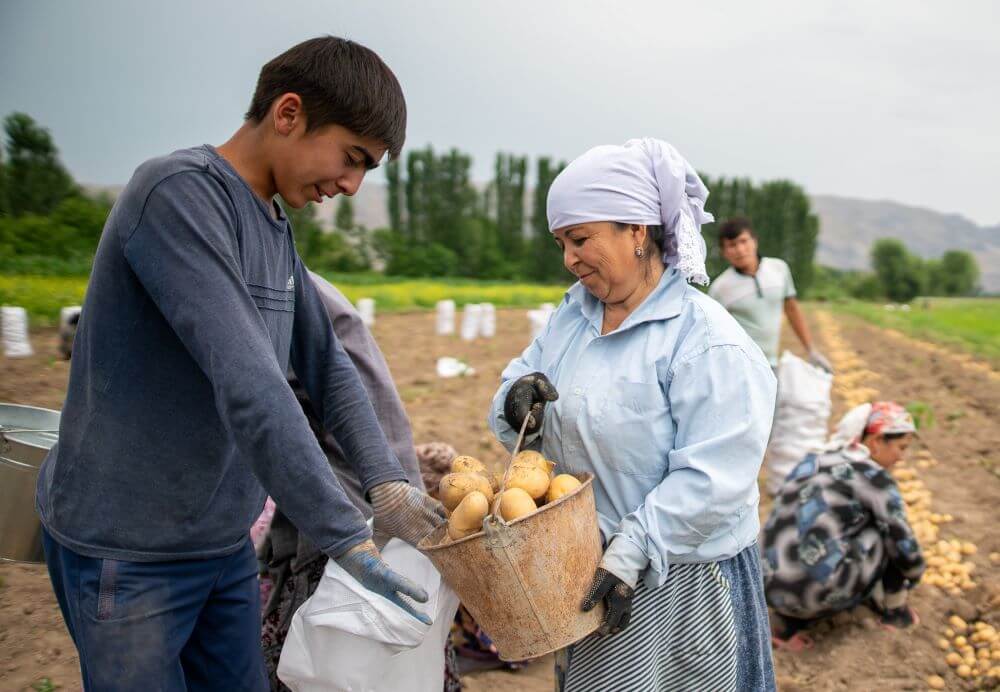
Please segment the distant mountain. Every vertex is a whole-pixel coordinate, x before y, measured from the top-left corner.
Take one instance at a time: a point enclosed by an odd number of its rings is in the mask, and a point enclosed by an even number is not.
[[[971,252],[977,259],[981,273],[980,283],[986,292],[1000,292],[1000,226],[982,227],[957,214],[948,214],[928,209],[908,206],[889,201],[870,201],[826,195],[815,195],[811,198],[814,211],[820,219],[820,233],[817,263],[843,269],[866,269],[870,267],[870,247],[878,238],[895,238],[900,240],[913,252],[927,259],[940,257],[945,251],[955,249]]]
[[[879,238],[896,238],[904,242],[911,251],[925,258],[938,258],[947,250],[956,249],[969,251],[976,256],[982,274],[981,285],[986,292],[1000,292],[1000,226],[982,227],[957,214],[948,214],[928,209],[909,206],[889,201],[871,201],[828,195],[812,195],[813,210],[819,216],[821,229],[817,257],[818,263],[840,269],[867,269],[870,265],[869,253],[872,243]],[[356,221],[370,229],[388,226],[386,187],[382,182],[367,181],[353,198]],[[330,227],[340,198],[334,198],[318,206],[318,218]],[[105,192],[115,197],[122,186],[83,186],[90,192]]]

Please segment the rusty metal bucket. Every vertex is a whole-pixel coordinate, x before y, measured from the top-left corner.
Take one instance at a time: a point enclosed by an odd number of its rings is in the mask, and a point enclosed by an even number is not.
[[[509,523],[499,516],[499,498],[494,503],[493,510],[483,521],[483,531],[453,542],[448,541],[446,526],[441,527],[421,541],[418,547],[430,560],[496,646],[502,660],[515,661],[538,657],[569,645],[596,631],[603,619],[603,604],[584,614],[580,607],[603,555],[593,492],[593,474],[586,473],[575,476],[583,484],[561,498]],[[512,456],[516,455],[523,440],[526,421]],[[503,491],[510,473],[509,464],[500,487]]]

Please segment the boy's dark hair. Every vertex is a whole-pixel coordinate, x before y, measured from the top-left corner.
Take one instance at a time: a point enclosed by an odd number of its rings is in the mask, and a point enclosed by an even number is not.
[[[246,119],[258,123],[263,121],[275,99],[286,93],[296,93],[302,100],[308,130],[332,124],[339,125],[359,135],[374,138],[385,144],[391,158],[398,158],[405,140],[406,118],[406,103],[396,76],[373,50],[352,41],[332,36],[325,36],[304,41],[263,65]]]
[[[718,233],[718,240],[720,247],[725,240],[734,240],[745,231],[749,232],[752,236],[756,238],[750,219],[742,216],[736,216],[728,219],[720,225]]]

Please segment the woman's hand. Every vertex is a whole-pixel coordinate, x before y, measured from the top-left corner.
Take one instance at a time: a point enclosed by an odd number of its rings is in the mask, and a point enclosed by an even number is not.
[[[508,392],[504,404],[504,415],[507,422],[514,430],[519,430],[524,422],[526,417],[530,416],[531,420],[526,429],[526,434],[533,434],[538,432],[541,428],[545,404],[558,399],[559,395],[555,387],[543,373],[537,372],[524,376],[515,381]]]
[[[606,608],[605,619],[597,631],[598,635],[616,634],[624,630],[630,621],[634,589],[612,573],[602,568],[598,568],[588,594],[581,605],[583,612],[591,611],[601,600],[605,600]]]

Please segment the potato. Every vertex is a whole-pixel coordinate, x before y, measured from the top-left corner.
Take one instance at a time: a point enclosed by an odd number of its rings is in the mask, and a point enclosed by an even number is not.
[[[534,500],[538,500],[544,496],[549,487],[550,481],[549,474],[536,466],[516,465],[511,468],[507,483],[507,489],[519,488],[525,491]]]
[[[465,496],[452,513],[448,522],[448,536],[455,540],[474,534],[482,530],[482,522],[489,510],[489,501],[485,495],[477,490],[473,490]]]
[[[946,655],[945,660],[948,665],[952,667],[958,667],[962,662],[962,656],[956,652],[952,652]]]
[[[511,465],[514,466],[534,466],[545,472],[545,473],[550,476],[555,466],[553,462],[545,459],[543,455],[538,452],[531,450],[525,450],[518,453],[514,458]]]
[[[545,496],[546,502],[552,502],[571,492],[582,485],[580,481],[574,476],[567,474],[561,474],[552,479]]]
[[[520,488],[509,488],[500,494],[500,513],[504,520],[509,522],[532,513],[538,508],[531,496],[524,490]]]
[[[462,455],[455,458],[451,464],[451,472],[456,473],[469,472],[483,474],[488,474],[486,466],[476,458],[466,455]]]
[[[445,476],[441,479],[439,487],[439,498],[447,509],[453,511],[466,496],[473,491],[480,491],[490,503],[493,498],[493,491],[489,480],[480,474],[466,472],[462,473],[452,473]]]
[[[945,689],[945,681],[941,676],[937,675],[932,675],[927,678],[927,683],[930,688],[936,690],[941,690]]]

